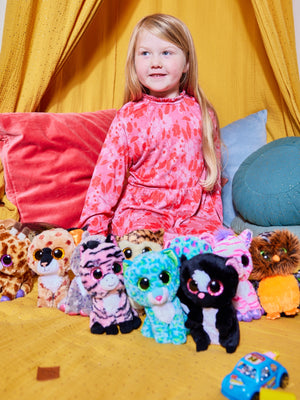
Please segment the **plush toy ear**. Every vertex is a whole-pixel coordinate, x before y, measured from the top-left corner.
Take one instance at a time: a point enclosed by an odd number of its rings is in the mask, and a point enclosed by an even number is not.
[[[115,236],[112,234],[108,234],[105,240],[105,242],[110,243],[114,243],[112,244],[117,245],[117,242]]]
[[[179,262],[178,258],[174,251],[172,249],[168,248],[161,251],[163,252],[160,253],[167,255],[172,261],[175,265],[176,266],[178,266]]]
[[[123,263],[123,272],[124,272],[131,266],[133,262],[130,260],[124,260]]]
[[[252,240],[253,234],[251,230],[247,229],[245,229],[239,236],[239,237],[245,244],[247,248],[249,248]]]
[[[182,263],[187,260],[187,258],[183,253],[180,258],[180,262]]]
[[[207,232],[200,234],[200,239],[205,241],[209,244],[210,244],[211,247],[214,248],[216,241],[216,240],[213,234],[211,234]]]

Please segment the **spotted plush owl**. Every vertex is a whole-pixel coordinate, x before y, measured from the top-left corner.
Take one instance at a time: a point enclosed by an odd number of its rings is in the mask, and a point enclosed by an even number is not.
[[[263,233],[252,239],[250,250],[253,262],[253,270],[250,276],[251,280],[258,282],[258,286],[257,291],[261,305],[267,314],[267,319],[276,319],[280,317],[282,312],[288,316],[296,315],[299,311],[299,287],[295,274],[299,268],[300,258],[300,242],[297,236],[288,230],[275,230],[275,231]]]

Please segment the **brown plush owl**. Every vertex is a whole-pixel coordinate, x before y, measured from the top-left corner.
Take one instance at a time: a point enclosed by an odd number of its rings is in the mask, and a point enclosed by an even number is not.
[[[288,316],[296,315],[299,311],[299,305],[300,299],[298,282],[294,274],[300,269],[300,241],[296,235],[287,230],[277,230],[270,232],[266,232],[252,239],[250,250],[253,262],[253,270],[250,276],[250,280],[259,281],[257,292],[261,304],[267,314],[267,319],[274,319],[279,318],[282,312]]]

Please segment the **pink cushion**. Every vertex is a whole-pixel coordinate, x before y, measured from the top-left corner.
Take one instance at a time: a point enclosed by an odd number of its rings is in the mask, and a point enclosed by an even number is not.
[[[75,113],[6,113],[0,114],[0,156],[4,168],[5,188],[7,197],[19,210],[21,222],[48,222],[66,228],[77,227],[86,194],[96,161],[105,137],[116,111],[111,109],[97,112]]]

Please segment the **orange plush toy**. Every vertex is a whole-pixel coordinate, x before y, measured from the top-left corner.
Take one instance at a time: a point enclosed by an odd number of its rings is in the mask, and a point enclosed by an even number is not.
[[[299,311],[300,294],[298,282],[294,274],[299,269],[300,257],[300,242],[297,236],[287,230],[277,230],[270,232],[266,232],[252,239],[250,250],[253,262],[253,270],[250,276],[250,280],[259,281],[257,292],[261,305],[265,311],[268,319],[275,319],[280,318],[282,312],[287,316],[295,316]]]

